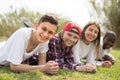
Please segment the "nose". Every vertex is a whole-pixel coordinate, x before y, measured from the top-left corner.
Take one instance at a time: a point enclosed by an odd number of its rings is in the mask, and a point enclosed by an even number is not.
[[[74,41],[74,37],[70,37],[69,39],[72,43]]]
[[[95,32],[91,32],[92,36],[97,37],[97,34]]]
[[[93,35],[95,35],[94,31],[90,33]]]
[[[48,37],[48,32],[44,32],[43,36],[44,34],[44,37]]]

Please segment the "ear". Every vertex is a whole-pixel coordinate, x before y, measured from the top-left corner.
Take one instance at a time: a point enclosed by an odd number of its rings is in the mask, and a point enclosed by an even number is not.
[[[55,35],[54,33],[52,37],[57,36],[56,32]]]
[[[38,28],[39,24],[37,23],[34,24],[35,28]]]

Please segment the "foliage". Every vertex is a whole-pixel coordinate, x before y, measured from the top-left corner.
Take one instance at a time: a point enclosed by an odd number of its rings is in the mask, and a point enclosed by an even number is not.
[[[38,13],[34,14],[33,12],[30,12],[24,9],[20,9],[19,11],[15,10],[10,9],[12,10],[12,12],[3,14],[0,15],[0,33],[1,31],[0,36],[4,36],[9,37],[14,31],[23,26],[23,24],[21,20],[21,17],[26,17],[32,21],[32,22],[36,22],[34,21],[37,20],[40,16],[40,14]]]
[[[90,4],[91,3],[93,8],[98,15],[97,17],[102,20],[102,26],[107,27],[108,30],[111,30],[115,32],[117,36],[116,45],[116,47],[120,47],[120,40],[119,42],[120,38],[120,34],[119,36],[120,32],[120,0],[90,0]]]
[[[0,66],[0,80],[120,80],[120,53],[119,55],[120,49],[115,49],[117,50],[112,50],[112,55],[115,57],[116,61],[115,65],[112,66],[112,68],[106,68],[98,67],[98,71],[94,73],[76,72],[78,71],[65,70],[63,69],[59,70],[58,74],[56,75],[51,75],[45,74],[41,72],[37,71],[34,71],[26,73],[14,73],[10,71],[9,66],[5,67],[4,66]]]
[[[1,39],[0,40],[2,39],[3,41],[5,38],[9,38],[7,37],[12,36],[10,35],[18,29],[18,28],[23,27],[23,24],[21,20],[21,17],[25,17],[29,19],[30,21],[34,23],[38,22],[42,14],[41,14],[38,12],[35,13],[27,10],[28,9],[23,8],[19,10],[13,10],[11,6],[11,12],[3,14],[0,14],[0,35]],[[60,31],[65,23],[68,21],[70,21],[66,18],[59,17],[59,14],[58,17],[60,21],[59,27],[58,31]]]

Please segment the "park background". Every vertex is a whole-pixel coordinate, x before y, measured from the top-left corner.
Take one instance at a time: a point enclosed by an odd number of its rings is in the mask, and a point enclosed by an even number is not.
[[[115,65],[111,68],[110,69],[106,68],[99,68],[97,72],[95,73],[86,73],[73,71],[65,70],[60,70],[58,74],[58,75],[55,76],[47,75],[37,71],[26,73],[11,73],[13,72],[9,71],[9,67],[6,67],[0,66],[0,80],[48,80],[46,79],[51,80],[120,80],[120,35],[120,0],[48,0],[32,0],[34,1],[28,0],[0,0],[0,41],[7,40],[9,36],[11,36],[13,32],[14,32],[19,28],[24,27],[24,26],[21,20],[21,17],[27,17],[32,23],[36,23],[40,18],[42,14],[49,12],[51,12],[57,14],[59,18],[59,26],[58,32],[62,29],[64,24],[68,21],[72,21],[78,23],[83,29],[85,25],[86,24],[91,20],[99,23],[101,28],[102,34],[103,36],[106,31],[111,30],[115,32],[117,36],[117,39],[114,46],[112,51],[112,55],[115,57],[116,61]]]

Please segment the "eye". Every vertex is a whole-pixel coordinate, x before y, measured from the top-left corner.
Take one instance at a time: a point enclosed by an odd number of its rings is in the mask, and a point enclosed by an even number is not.
[[[66,34],[70,37],[73,36],[69,33]]]
[[[47,28],[45,27],[40,28],[44,31],[47,31]]]
[[[79,39],[79,37],[75,36],[74,35],[74,39]]]
[[[51,31],[48,31],[49,36],[50,35],[53,35],[55,33]]]
[[[89,27],[89,31],[93,32],[92,31],[94,30],[90,28]]]
[[[98,34],[98,31],[93,32],[96,34]]]

